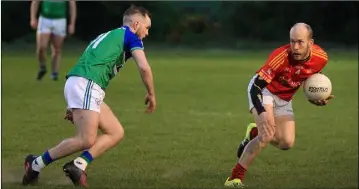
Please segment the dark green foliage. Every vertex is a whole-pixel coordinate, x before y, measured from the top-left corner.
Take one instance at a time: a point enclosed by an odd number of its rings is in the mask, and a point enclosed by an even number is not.
[[[144,6],[152,13],[152,27],[150,32],[151,36],[148,40],[161,43],[184,44],[222,43],[227,44],[245,40],[266,41],[288,41],[289,29],[295,22],[306,22],[313,27],[315,39],[321,41],[346,44],[357,44],[358,36],[358,2],[307,2],[229,2],[187,2],[161,1],[157,2],[143,1],[130,2],[116,1],[78,1],[78,19],[75,37],[81,40],[89,40],[100,33],[121,25],[123,12],[132,4]],[[2,40],[9,42],[32,32],[29,26],[30,2],[11,2],[2,2]]]

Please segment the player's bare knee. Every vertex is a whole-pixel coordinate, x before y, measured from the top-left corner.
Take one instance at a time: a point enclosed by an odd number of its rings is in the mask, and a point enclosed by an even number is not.
[[[114,139],[115,144],[116,143],[119,143],[124,137],[124,130],[122,126],[120,125],[121,126],[117,126],[116,133],[115,131],[112,135]]]
[[[88,138],[85,140],[83,140],[83,145],[84,149],[88,149],[92,147],[95,143],[96,139]]]
[[[92,137],[88,136],[86,137],[82,137],[80,138],[81,142],[81,145],[83,150],[91,148],[95,143],[96,139],[96,137]]]
[[[46,46],[42,46],[42,45],[37,48],[37,53],[40,54],[46,53],[47,49],[47,47]]]
[[[284,150],[288,150],[292,148],[293,148],[294,144],[294,140],[292,141],[288,140],[286,141],[280,142],[279,145],[279,149]]]
[[[62,51],[60,47],[54,47],[52,50],[52,56],[55,57],[61,56]]]

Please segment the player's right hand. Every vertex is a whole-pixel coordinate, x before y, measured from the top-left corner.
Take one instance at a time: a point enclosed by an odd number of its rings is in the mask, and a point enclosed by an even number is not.
[[[265,137],[274,136],[275,132],[275,125],[272,124],[275,124],[269,121],[269,116],[267,112],[262,112],[259,116],[257,120],[256,119],[257,128],[260,128],[262,133],[261,135]]]
[[[36,30],[38,25],[38,23],[37,19],[31,19],[30,24],[31,28],[32,28]]]
[[[72,35],[75,33],[75,25],[73,24],[69,24],[68,27],[68,32],[71,36]]]
[[[267,112],[263,111],[265,112],[260,113],[259,115],[258,124],[268,124],[268,116]]]
[[[69,120],[72,124],[74,123],[73,119],[73,115],[72,111],[68,110],[66,110],[65,117],[64,118],[65,120]]]
[[[309,100],[309,102],[315,105],[320,106],[324,106],[328,104],[329,100],[333,99],[335,96],[334,95],[330,95],[327,99],[323,100],[313,101],[314,100]]]
[[[155,95],[146,94],[145,101],[145,105],[149,105],[148,106],[145,112],[149,114],[149,113],[153,113],[156,107],[156,102]]]

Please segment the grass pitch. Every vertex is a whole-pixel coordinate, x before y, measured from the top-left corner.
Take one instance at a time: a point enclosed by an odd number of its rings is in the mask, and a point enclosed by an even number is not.
[[[158,106],[154,115],[145,115],[144,97],[145,91],[133,60],[129,61],[110,85],[107,91],[105,100],[117,115],[125,128],[125,137],[121,144],[94,161],[88,168],[88,181],[91,188],[214,188],[221,188],[236,162],[236,150],[252,117],[248,112],[247,85],[254,72],[264,63],[269,51],[257,52],[227,52],[223,51],[193,52],[180,51],[172,52],[151,51],[147,53],[154,72]],[[296,140],[294,148],[288,151],[281,151],[271,146],[267,147],[254,162],[247,172],[245,182],[251,188],[274,188],[278,189],[311,188],[358,188],[358,69],[357,54],[332,51],[328,53],[330,60],[324,72],[331,79],[336,97],[327,107],[316,107],[307,102],[301,88],[297,94],[293,103],[296,121]],[[34,53],[3,52],[2,59],[2,188],[24,188],[21,184],[23,173],[23,159],[27,153],[41,154],[45,150],[55,145],[64,138],[74,134],[74,126],[63,119],[66,106],[63,95],[64,79],[65,72],[75,63],[80,53],[65,52],[61,67],[60,80],[56,82],[52,81],[47,74],[42,82],[35,81],[37,66]],[[74,188],[62,172],[62,165],[75,155],[56,162],[43,170],[38,186],[29,188]]]

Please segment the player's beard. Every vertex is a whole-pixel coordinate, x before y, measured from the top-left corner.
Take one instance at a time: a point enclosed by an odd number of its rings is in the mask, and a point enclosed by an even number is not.
[[[310,48],[308,44],[305,52],[304,54],[303,52],[303,56],[301,60],[299,61],[304,61],[308,60],[308,59],[310,55]]]
[[[299,54],[299,52],[298,54],[294,53],[293,55],[294,55],[296,61],[305,61],[309,58],[310,54],[310,51],[309,44],[304,52]],[[298,56],[299,55],[299,58]]]

